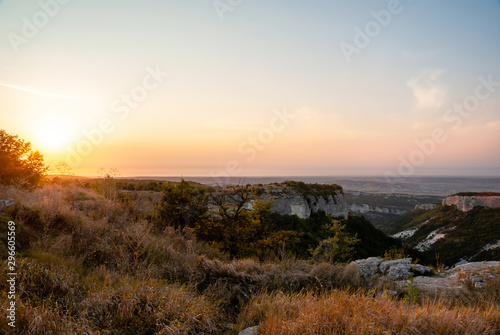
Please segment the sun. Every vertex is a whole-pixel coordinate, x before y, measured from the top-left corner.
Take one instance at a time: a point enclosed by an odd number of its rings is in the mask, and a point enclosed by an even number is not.
[[[36,124],[36,136],[37,144],[42,148],[54,152],[62,151],[71,141],[75,133],[75,122],[67,116],[63,114],[53,114],[45,117]]]

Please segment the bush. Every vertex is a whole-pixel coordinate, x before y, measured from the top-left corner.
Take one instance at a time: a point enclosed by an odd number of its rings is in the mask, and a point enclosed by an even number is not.
[[[157,204],[156,211],[159,218],[168,225],[181,230],[185,227],[194,227],[202,222],[207,218],[208,212],[208,194],[203,186],[196,185],[192,185],[182,179],[180,183],[166,183],[163,187],[161,201]]]
[[[43,162],[43,156],[37,151],[32,151],[31,147],[31,143],[25,141],[21,139],[16,135],[10,135],[5,131],[0,129],[0,184],[9,185],[16,184],[28,188],[34,188],[40,184],[48,169]]]

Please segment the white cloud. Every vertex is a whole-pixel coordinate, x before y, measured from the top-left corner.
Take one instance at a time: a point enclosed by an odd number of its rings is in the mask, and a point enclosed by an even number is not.
[[[48,93],[28,88],[10,84],[0,82],[0,86],[20,91],[38,95],[46,97],[54,98],[73,99],[77,98],[76,96],[72,96],[59,94]]]
[[[416,102],[416,107],[420,109],[437,108],[443,105],[444,98],[446,97],[447,89],[438,83],[440,76],[447,71],[446,70],[438,69],[439,70],[428,71],[418,76],[409,79],[406,83],[408,87],[412,89]]]

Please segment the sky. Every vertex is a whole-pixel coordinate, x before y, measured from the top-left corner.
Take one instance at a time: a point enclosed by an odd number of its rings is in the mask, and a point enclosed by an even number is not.
[[[98,169],[116,168],[121,176],[271,176],[384,175],[388,177],[422,175],[500,176],[500,0],[349,1],[247,0],[106,0],[2,0],[0,6],[0,128],[27,140],[44,155],[47,164],[54,167],[59,161],[68,164],[77,175],[96,175]]]

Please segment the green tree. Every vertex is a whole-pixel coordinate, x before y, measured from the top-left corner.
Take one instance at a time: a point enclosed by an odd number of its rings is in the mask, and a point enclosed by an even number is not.
[[[279,229],[274,224],[272,218],[272,202],[257,198],[258,190],[248,185],[229,188],[213,193],[211,199],[213,208],[208,220],[196,226],[195,231],[197,238],[207,242],[213,247],[220,251],[228,253],[231,258],[242,257],[257,257],[262,260],[268,255],[275,255],[287,245],[296,242],[296,233],[292,231]]]
[[[313,257],[317,260],[323,260],[329,262],[346,262],[350,260],[355,251],[354,245],[360,241],[357,237],[350,234],[345,230],[346,226],[341,224],[338,220],[333,220],[331,225],[327,228],[332,232],[332,237],[322,240],[313,252]]]
[[[0,184],[18,184],[28,188],[33,188],[39,185],[46,174],[48,170],[43,161],[43,156],[37,151],[32,151],[30,142],[26,142],[15,135],[9,135],[5,130],[0,130]]]
[[[206,188],[200,185],[191,184],[182,179],[180,183],[164,183],[162,190],[162,197],[156,208],[156,213],[158,218],[168,225],[172,226],[177,229],[183,230],[184,227],[194,227],[198,224],[206,220],[208,213],[208,194]]]

